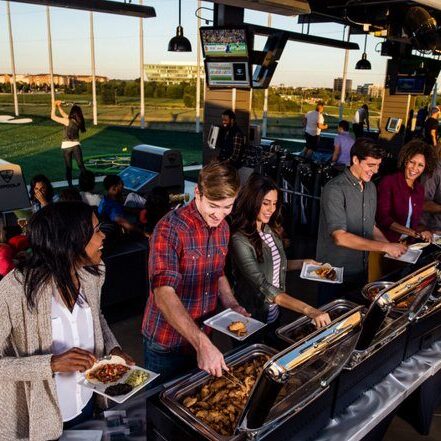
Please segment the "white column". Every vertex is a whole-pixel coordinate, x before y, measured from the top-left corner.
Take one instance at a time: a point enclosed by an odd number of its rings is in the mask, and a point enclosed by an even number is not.
[[[145,110],[144,87],[144,47],[143,24],[143,18],[139,18],[139,29],[140,61],[140,124],[141,128],[145,128]],[[140,0],[140,5],[143,5],[143,0]]]
[[[232,111],[235,112],[236,106],[237,90],[238,89],[234,88],[232,90]]]
[[[201,0],[198,0],[198,6],[197,29],[197,71],[196,94],[196,110],[195,129],[196,133],[200,133],[200,90],[201,72],[200,74],[201,66],[201,45],[199,29],[201,24],[201,20],[199,16],[201,5]]]
[[[48,5],[46,9],[47,21],[47,27],[48,43],[49,65],[50,80],[51,94],[51,102],[52,104],[55,100],[54,78],[53,76],[53,65],[52,44],[51,32],[50,13],[50,9]]]
[[[91,10],[90,15],[90,40],[91,60],[92,82],[92,94],[93,116],[93,124],[97,126],[97,110],[96,87],[96,81],[95,58],[94,35],[93,13]]]
[[[8,0],[6,3],[7,11],[8,25],[9,33],[10,51],[11,65],[12,73],[13,91],[13,95],[15,115],[19,117],[19,112],[17,92],[16,77],[15,63],[14,48],[13,40],[12,27],[10,11],[10,3]]]
[[[438,86],[438,82],[436,81],[434,85],[432,96],[432,107],[435,107],[437,104],[437,100]]]
[[[268,107],[269,85],[264,91],[263,115],[262,120],[262,136],[265,137],[267,136],[267,125]],[[268,14],[267,24],[269,28],[270,27],[271,27],[272,22],[272,18],[271,14]]]
[[[341,93],[340,101],[339,106],[339,120],[342,120],[343,118],[344,107],[346,95],[346,87],[347,73],[349,58],[349,49],[346,49],[345,52],[343,74]],[[347,32],[348,32],[347,36],[347,40],[349,43],[350,37],[350,28],[348,25]]]

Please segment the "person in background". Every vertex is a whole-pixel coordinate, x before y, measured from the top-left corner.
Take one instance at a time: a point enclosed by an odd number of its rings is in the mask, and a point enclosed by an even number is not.
[[[232,258],[232,271],[234,278],[234,290],[240,303],[250,312],[253,317],[270,325],[269,332],[275,331],[279,324],[280,307],[286,308],[307,316],[311,318],[317,327],[329,324],[331,320],[328,314],[314,308],[288,294],[285,285],[286,271],[301,270],[304,260],[287,260],[282,241],[281,210],[282,200],[280,191],[271,179],[254,173],[240,191],[231,217],[232,221],[231,227],[232,235],[230,246]],[[310,263],[318,263],[312,260],[306,261]]]
[[[426,121],[424,127],[424,139],[429,145],[433,146],[437,146],[438,142],[438,132],[439,122],[438,122],[440,114],[440,108],[437,106],[432,107],[429,118],[428,117]]]
[[[424,203],[424,186],[419,182],[423,173],[430,177],[435,169],[437,161],[433,148],[423,141],[415,139],[401,148],[398,158],[398,171],[394,174],[383,177],[378,187],[378,200],[376,218],[376,223],[386,238],[393,243],[408,237],[430,242],[432,238],[431,232],[425,228],[421,221]]]
[[[420,182],[423,184],[425,192],[422,221],[426,229],[439,234],[441,231],[441,147],[439,144],[435,149],[437,160],[436,168],[431,176],[423,175]]]
[[[61,146],[63,153],[65,163],[66,175],[66,179],[70,188],[72,185],[72,158],[74,157],[81,172],[84,172],[86,169],[84,165],[79,135],[80,131],[84,133],[86,131],[84,117],[80,106],[76,105],[73,105],[68,115],[62,108],[62,103],[58,99],[52,103],[51,116],[52,120],[64,126],[63,139]],[[56,112],[57,110],[61,116],[57,116]]]
[[[98,208],[98,213],[101,220],[114,223],[118,225],[128,232],[133,232],[137,233],[140,232],[137,226],[128,220],[125,215],[123,203],[123,191],[124,185],[122,179],[117,175],[109,175],[104,178],[103,184],[107,194],[102,199]]]
[[[372,177],[378,172],[384,153],[383,149],[371,140],[366,138],[358,138],[351,149],[351,165],[342,173],[328,182],[325,186],[321,195],[320,214],[316,260],[337,267],[344,267],[344,283],[339,285],[333,285],[321,283],[319,289],[319,305],[323,304],[335,299],[361,287],[367,280],[368,258],[368,252],[375,251],[389,254],[394,257],[398,257],[406,251],[407,247],[402,244],[389,242],[375,223],[375,217],[377,205],[377,198],[375,185],[371,181]]]
[[[48,440],[59,439],[63,430],[92,417],[94,404],[93,390],[79,386],[80,373],[93,366],[94,362],[109,354],[121,356],[128,364],[133,364],[132,358],[123,352],[100,311],[101,288],[104,281],[104,266],[101,260],[101,252],[104,236],[92,208],[81,202],[61,202],[45,206],[31,218],[28,231],[30,245],[33,252],[0,282],[0,379],[0,401],[4,410],[0,427],[0,440],[28,439],[33,440]]]
[[[304,117],[303,124],[305,132],[304,133],[306,143],[305,147],[304,152],[305,157],[308,158],[312,156],[313,152],[317,150],[319,142],[321,131],[327,129],[328,125],[324,123],[323,110],[324,112],[324,106],[322,102],[318,102],[315,110],[312,110],[306,113]]]
[[[355,141],[353,137],[349,134],[349,122],[345,120],[341,120],[338,125],[338,134],[334,141],[334,151],[331,160],[332,163],[344,164],[348,166],[350,165],[350,152],[353,145]]]
[[[87,169],[80,173],[79,180],[79,187],[82,200],[89,205],[97,207],[99,206],[102,199],[102,195],[94,193],[95,183],[95,176],[93,172]]]
[[[203,320],[215,315],[219,300],[223,308],[228,308],[245,315],[249,315],[235,298],[224,272],[225,259],[228,251],[229,228],[225,218],[231,212],[240,184],[238,171],[228,161],[210,163],[202,168],[195,189],[195,198],[186,206],[169,212],[158,223],[150,240],[149,269],[149,294],[143,320],[142,331],[144,339],[145,368],[161,373],[160,381],[164,382],[197,366],[211,375],[220,377],[223,370],[229,371],[222,354],[210,340],[207,328],[203,326]]]
[[[154,187],[147,197],[144,208],[139,215],[140,222],[144,225],[144,229],[147,234],[151,235],[156,225],[160,219],[170,211],[171,207],[169,194],[166,188],[162,187]]]
[[[248,171],[248,167],[244,167],[245,163],[246,148],[245,137],[242,131],[238,126],[235,113],[229,109],[223,112],[221,116],[222,129],[220,134],[221,140],[220,151],[218,157],[218,161],[228,161],[238,170],[241,183],[245,182],[247,178],[252,171]]]
[[[30,198],[32,206],[32,210],[34,213],[38,211],[43,207],[51,203],[59,201],[59,196],[54,193],[53,187],[49,179],[43,174],[39,174],[34,176],[31,180],[30,187]]]
[[[14,256],[15,254],[14,249],[8,242],[7,227],[0,225],[0,280],[8,274],[15,267],[14,260]]]
[[[364,136],[364,126],[366,126],[368,132],[370,130],[369,117],[369,110],[367,104],[364,104],[355,112],[353,120],[353,124],[352,124],[355,137],[357,139]]]
[[[81,195],[78,189],[77,189],[73,187],[69,187],[61,191],[60,196],[60,201],[82,201]]]

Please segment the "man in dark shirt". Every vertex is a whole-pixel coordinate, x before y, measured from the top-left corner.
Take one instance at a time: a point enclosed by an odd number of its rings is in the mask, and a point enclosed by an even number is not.
[[[438,120],[440,113],[440,108],[436,106],[431,109],[431,116],[427,120],[424,127],[424,137],[426,142],[431,145],[436,146],[438,143]]]
[[[236,116],[234,112],[230,110],[225,110],[222,114],[221,144],[218,159],[221,161],[229,160],[236,169],[240,169],[242,167],[245,153],[245,138],[241,130],[236,123]]]
[[[368,138],[358,138],[351,149],[351,165],[344,172],[327,183],[322,192],[320,218],[317,246],[317,260],[338,267],[344,267],[344,283],[340,285],[334,285],[322,284],[319,289],[319,304],[324,304],[361,286],[367,281],[367,274],[368,252],[372,251],[386,253],[397,258],[407,250],[403,244],[390,243],[375,224],[375,217],[377,202],[375,185],[371,181],[373,175],[377,173],[383,157],[383,150]]]

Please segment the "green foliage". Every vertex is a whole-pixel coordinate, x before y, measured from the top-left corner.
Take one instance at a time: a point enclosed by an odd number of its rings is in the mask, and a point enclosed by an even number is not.
[[[103,104],[115,104],[115,98],[114,89],[111,84],[103,84],[101,88],[101,100]]]

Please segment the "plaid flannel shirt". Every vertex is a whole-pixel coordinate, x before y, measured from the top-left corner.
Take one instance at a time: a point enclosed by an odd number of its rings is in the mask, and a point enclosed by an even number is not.
[[[216,310],[219,292],[218,287],[218,279],[224,275],[224,265],[228,247],[229,235],[229,227],[225,220],[217,228],[210,228],[199,213],[194,200],[187,206],[170,212],[157,224],[150,243],[149,268],[150,291],[143,319],[142,332],[144,336],[165,348],[178,352],[187,352],[192,349],[190,345],[168,322],[155,304],[153,289],[163,286],[168,286],[173,288],[187,311],[197,324],[201,325],[206,316],[212,315]]]

